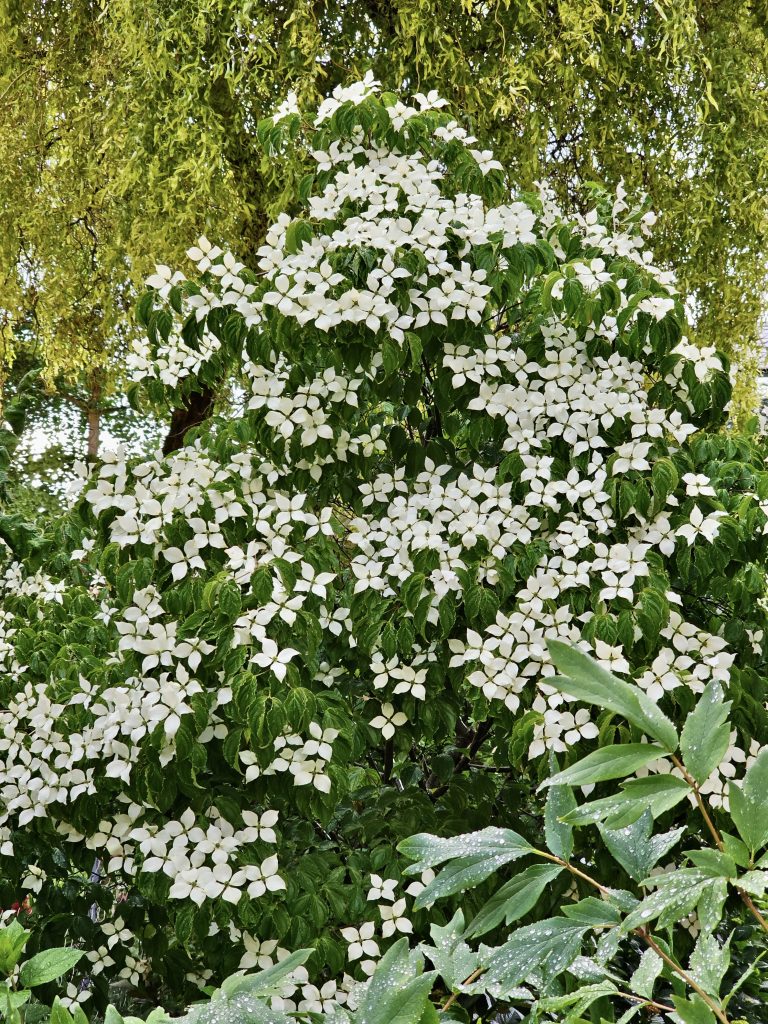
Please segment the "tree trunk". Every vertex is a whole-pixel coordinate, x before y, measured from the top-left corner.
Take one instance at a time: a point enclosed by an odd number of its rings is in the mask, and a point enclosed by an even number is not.
[[[163,445],[163,454],[167,455],[183,447],[185,433],[202,423],[212,414],[215,397],[214,389],[205,386],[201,392],[193,392],[189,397],[187,405],[174,409],[172,414],[170,428]]]
[[[102,373],[95,369],[91,374],[89,380],[89,398],[85,409],[87,422],[87,461],[91,463],[97,460],[99,454],[100,440],[102,385]]]
[[[101,412],[99,407],[89,406],[87,410],[87,462],[94,462],[98,457],[100,442],[100,426]]]

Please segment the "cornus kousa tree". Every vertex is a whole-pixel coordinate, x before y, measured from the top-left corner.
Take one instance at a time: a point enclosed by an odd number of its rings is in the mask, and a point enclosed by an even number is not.
[[[754,443],[712,433],[725,421],[730,382],[722,358],[685,340],[682,303],[670,274],[655,267],[646,238],[654,218],[619,192],[582,215],[565,216],[546,192],[519,196],[437,95],[420,95],[408,106],[368,78],[302,115],[291,98],[259,130],[270,160],[298,146],[310,166],[294,216],[280,215],[250,269],[204,238],[190,252],[193,276],[159,266],[137,311],[148,339],[132,353],[136,402],[187,404],[199,388],[235,380],[235,403],[172,453],[129,464],[118,450],[93,472],[72,515],[30,550],[12,533],[3,580],[0,811],[3,905],[30,894],[38,944],[77,941],[88,951],[74,999],[102,1001],[111,978],[181,999],[239,969],[264,968],[298,948],[314,950],[271,997],[275,1014],[354,1009],[378,959],[403,936],[428,934],[429,911],[413,904],[432,874],[407,878],[396,844],[417,831],[452,835],[487,826],[539,829],[537,786],[551,766],[623,737],[630,724],[555,687],[547,640],[577,643],[675,718],[714,682],[729,692],[733,729],[697,793],[714,815],[757,753],[765,734],[762,679],[768,478]],[[677,769],[652,746],[635,769],[661,777]],[[687,802],[680,814],[698,828]]]

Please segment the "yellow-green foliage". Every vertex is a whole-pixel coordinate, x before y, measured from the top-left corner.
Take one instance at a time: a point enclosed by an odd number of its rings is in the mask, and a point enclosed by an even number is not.
[[[200,231],[227,242],[246,260],[258,243],[266,217],[288,201],[301,168],[264,164],[255,141],[255,125],[291,87],[307,102],[371,68],[388,87],[439,91],[464,111],[480,141],[488,141],[524,188],[544,176],[577,202],[579,181],[594,180],[613,187],[622,176],[630,192],[647,191],[661,219],[656,234],[659,258],[676,267],[683,288],[697,302],[699,339],[728,349],[749,376],[766,276],[768,165],[768,43],[763,3],[728,0],[330,0],[8,0],[0,10],[0,292],[6,365],[12,353],[12,328],[26,315],[52,376],[108,363],[114,370],[127,334],[132,289],[157,259],[175,263]]]

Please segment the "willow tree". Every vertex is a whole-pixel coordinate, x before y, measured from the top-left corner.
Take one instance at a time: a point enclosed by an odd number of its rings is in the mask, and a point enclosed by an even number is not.
[[[292,203],[303,168],[297,162],[265,163],[256,145],[255,125],[292,86],[307,104],[370,68],[391,88],[437,89],[465,113],[469,127],[524,187],[545,176],[564,197],[579,201],[580,186],[588,180],[648,193],[659,216],[657,255],[676,269],[682,288],[692,299],[701,343],[716,343],[737,357],[747,380],[754,363],[768,229],[763,198],[768,184],[768,43],[763,5],[731,0],[714,3],[687,0],[523,0],[519,2],[396,0],[187,0],[181,5],[149,0],[11,0],[0,14],[0,194],[4,214],[0,225],[1,301],[5,366],[12,359],[21,317],[28,320],[49,379],[84,376],[89,409],[98,409],[110,392],[132,324],[127,311],[134,288],[160,253],[170,261],[180,257],[204,225],[247,263],[261,240],[267,219]],[[212,396],[204,395],[189,415],[177,414],[171,448],[191,420],[207,414]]]

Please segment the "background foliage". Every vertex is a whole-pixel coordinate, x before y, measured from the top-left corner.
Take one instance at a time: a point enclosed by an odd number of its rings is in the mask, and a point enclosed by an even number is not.
[[[483,145],[493,143],[498,158],[524,188],[545,175],[562,197],[579,201],[579,183],[591,180],[648,192],[660,219],[655,252],[661,261],[673,265],[696,313],[698,339],[738,355],[744,375],[739,410],[752,404],[757,326],[765,283],[768,95],[768,46],[764,6],[760,3],[628,0],[441,0],[438,13],[427,0],[267,0],[192,0],[178,5],[156,0],[9,0],[0,14],[0,202],[0,303],[5,371],[19,346],[32,347],[50,380],[81,375],[88,408],[101,409],[123,364],[132,295],[159,253],[176,262],[201,229],[230,245],[238,258],[251,261],[270,217],[295,200],[296,160],[266,160],[257,147],[255,125],[292,86],[304,102],[313,103],[343,80],[359,77],[370,67],[389,88],[437,89],[456,104]]]

